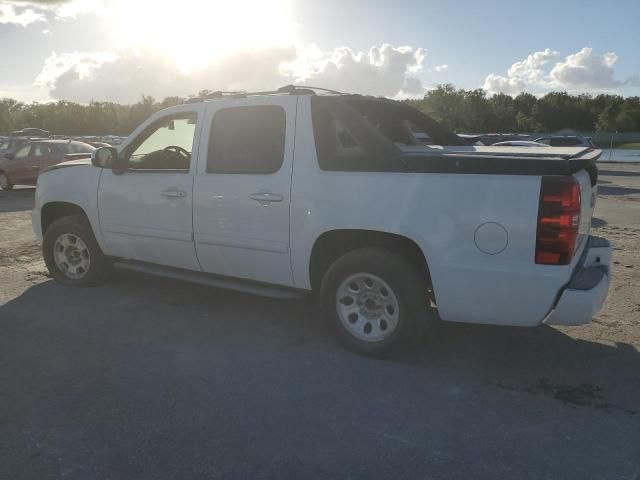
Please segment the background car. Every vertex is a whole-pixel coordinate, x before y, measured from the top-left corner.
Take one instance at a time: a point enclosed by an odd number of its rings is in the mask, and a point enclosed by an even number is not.
[[[28,127],[17,131],[12,132],[12,136],[38,137],[48,138],[52,135],[49,131],[37,128],[32,128]]]
[[[556,147],[560,147],[583,146],[589,148],[596,148],[594,144],[592,143],[591,138],[580,136],[548,136],[535,139],[535,142],[537,142]]]
[[[494,142],[493,146],[504,146],[525,147],[548,147],[549,145],[544,143],[533,141],[513,140],[515,141],[507,141],[495,143]]]
[[[108,147],[112,146],[108,143],[99,141],[91,141],[86,143],[96,148],[103,147]]]
[[[0,145],[0,158],[4,158],[7,153],[13,153],[19,148],[32,139],[25,137],[16,137],[12,136],[6,138]]]
[[[40,140],[36,141],[28,141],[13,152],[6,153],[0,160],[0,189],[11,190],[15,184],[35,185],[39,174],[42,169],[69,159],[72,154],[92,153],[96,148],[83,142],[59,140]]]

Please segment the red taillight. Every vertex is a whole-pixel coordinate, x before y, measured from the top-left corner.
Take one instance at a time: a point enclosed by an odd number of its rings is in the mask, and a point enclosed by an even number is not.
[[[565,265],[570,263],[574,255],[579,226],[581,201],[580,196],[580,187],[577,181],[572,177],[543,177],[541,185],[536,242],[535,263],[540,264]]]

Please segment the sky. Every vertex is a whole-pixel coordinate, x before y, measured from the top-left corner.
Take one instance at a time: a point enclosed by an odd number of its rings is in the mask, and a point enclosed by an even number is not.
[[[55,100],[136,102],[143,94],[160,99],[170,96],[187,96],[202,90],[264,90],[295,83],[395,98],[420,97],[438,84],[449,83],[465,89],[484,88],[489,94],[529,92],[538,95],[559,90],[576,93],[640,95],[640,0],[608,2],[539,0],[535,2],[478,1],[250,0],[10,0],[0,0],[0,96],[39,102]]]

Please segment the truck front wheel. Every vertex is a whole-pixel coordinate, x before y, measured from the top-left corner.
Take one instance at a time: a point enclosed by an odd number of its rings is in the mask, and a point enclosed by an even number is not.
[[[323,278],[320,295],[324,313],[331,322],[345,346],[356,353],[374,356],[384,355],[393,351],[405,344],[419,321],[429,322],[427,285],[418,271],[402,256],[380,248],[362,248],[343,255],[330,266]]]
[[[74,215],[60,218],[54,221],[46,230],[43,240],[43,256],[48,269],[53,278],[64,285],[75,286],[86,286],[99,284],[104,280],[109,269],[109,265],[94,236],[88,220],[83,215]]]

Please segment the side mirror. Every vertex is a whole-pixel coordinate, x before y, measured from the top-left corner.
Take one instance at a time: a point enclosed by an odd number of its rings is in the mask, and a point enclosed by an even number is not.
[[[12,153],[6,153],[4,156],[5,158],[10,160],[14,159],[14,154]]]
[[[91,158],[92,165],[100,168],[120,170],[121,165],[119,160],[118,151],[113,147],[100,147],[93,152]]]

